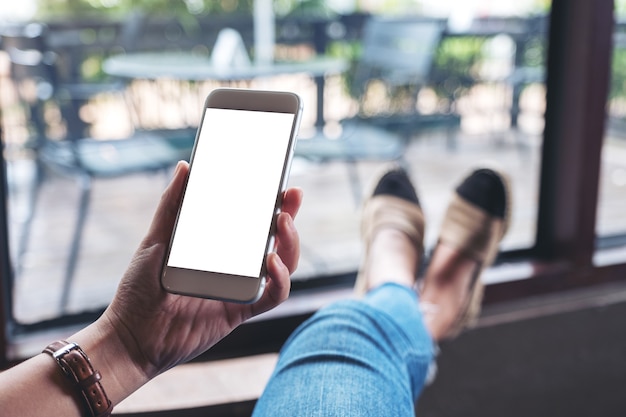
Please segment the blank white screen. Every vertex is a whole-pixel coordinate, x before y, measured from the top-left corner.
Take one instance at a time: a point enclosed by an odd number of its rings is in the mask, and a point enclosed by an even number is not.
[[[203,119],[190,174],[171,248],[167,266],[254,277],[259,277],[272,219],[284,161],[286,157],[294,114],[208,108]]]

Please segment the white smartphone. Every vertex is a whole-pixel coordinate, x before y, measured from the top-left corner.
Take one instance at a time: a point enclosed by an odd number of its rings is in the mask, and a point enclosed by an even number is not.
[[[295,93],[239,89],[217,89],[210,93],[206,100],[191,159],[189,175],[161,277],[162,286],[169,292],[185,295],[243,303],[253,303],[263,294],[265,284],[267,254],[273,250],[276,218],[280,210],[282,194],[286,187],[302,111],[301,99]]]

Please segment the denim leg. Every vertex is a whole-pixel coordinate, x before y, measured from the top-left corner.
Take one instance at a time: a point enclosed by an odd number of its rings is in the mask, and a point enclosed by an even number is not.
[[[322,309],[298,328],[290,337],[283,348],[276,368],[255,409],[254,416],[414,416],[414,402],[422,390],[429,365],[433,357],[433,342],[425,327],[418,307],[416,294],[408,287],[390,283],[377,288],[369,293],[363,300],[348,300],[339,302]]]

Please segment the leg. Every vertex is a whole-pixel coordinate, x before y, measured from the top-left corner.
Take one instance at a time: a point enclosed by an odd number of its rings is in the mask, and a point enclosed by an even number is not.
[[[421,392],[433,355],[433,342],[423,322],[416,295],[413,290],[423,233],[423,223],[416,197],[389,200],[386,196],[378,199],[364,217],[364,235],[367,240],[366,261],[359,275],[357,289],[366,293],[363,299],[340,302],[321,310],[294,332],[282,350],[277,367],[255,410],[255,416],[379,416],[383,415],[414,416],[414,402]],[[410,221],[395,221],[403,208],[414,211],[406,217],[418,219],[417,226]],[[383,207],[393,207],[391,213]]]
[[[440,341],[445,338],[460,313],[460,309],[464,300],[468,298],[471,280],[477,267],[476,261],[466,256],[457,250],[444,244],[440,244],[434,253],[426,275],[424,287],[422,294],[426,325],[434,340]]]
[[[421,391],[432,356],[433,345],[421,319],[415,293],[408,287],[390,283],[373,290],[362,300],[350,300],[338,303],[321,310],[298,329],[290,338],[284,347],[274,373],[255,409],[254,416],[414,416],[414,401]]]
[[[504,175],[489,169],[479,169],[470,174],[457,188],[444,218],[438,242],[424,280],[421,300],[427,327],[435,340],[453,337],[475,321],[480,311],[483,289],[480,277],[481,272],[492,263],[497,254],[499,243],[505,234],[508,227],[511,205],[507,179]]]
[[[482,290],[479,279],[481,271],[493,261],[500,241],[507,229],[510,206],[507,187],[503,177],[491,170],[478,170],[457,188],[455,196],[446,214],[436,251],[424,281],[423,303],[420,307],[412,288],[416,275],[419,258],[422,252],[423,219],[416,194],[405,173],[384,175],[364,209],[363,234],[366,245],[366,255],[355,286],[356,294],[365,294],[364,299],[342,302],[322,310],[298,329],[284,347],[275,372],[257,405],[255,416],[275,415],[340,416],[414,416],[414,402],[422,390],[433,356],[433,342],[456,334],[473,320],[479,312]],[[425,311],[426,321],[422,319],[421,310]]]

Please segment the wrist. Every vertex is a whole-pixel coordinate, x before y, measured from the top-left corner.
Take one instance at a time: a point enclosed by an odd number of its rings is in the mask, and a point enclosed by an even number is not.
[[[124,342],[116,330],[104,316],[94,323],[69,338],[68,341],[77,343],[88,355],[93,366],[101,375],[101,383],[109,398],[114,406],[118,404],[150,379],[139,364],[136,357]]]
[[[67,379],[72,382],[72,386],[75,398],[77,397],[76,392],[80,395],[84,409],[88,411],[88,415],[96,417],[109,417],[112,410],[112,404],[101,384],[101,375],[99,371],[94,368],[88,356],[78,344],[61,340],[51,343],[45,348],[43,352],[51,356],[55,361]]]

